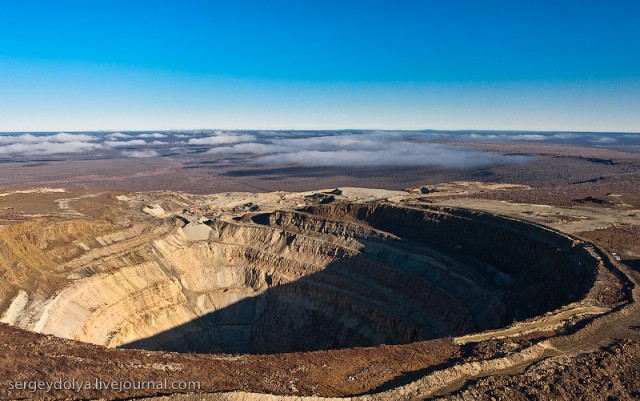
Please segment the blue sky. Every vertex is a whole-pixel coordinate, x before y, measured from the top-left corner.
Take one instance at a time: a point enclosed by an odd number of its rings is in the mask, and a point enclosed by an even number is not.
[[[0,131],[219,129],[330,129],[351,128],[396,129],[480,129],[618,131],[640,132],[640,1],[332,1],[60,1],[0,1]]]

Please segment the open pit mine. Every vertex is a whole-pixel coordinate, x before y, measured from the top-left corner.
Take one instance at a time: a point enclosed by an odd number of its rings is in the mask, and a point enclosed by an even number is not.
[[[235,193],[196,195],[174,192],[127,193],[50,190],[7,192],[0,235],[0,315],[7,354],[16,358],[2,364],[3,376],[52,378],[56,376],[148,380],[162,377],[199,382],[197,391],[135,389],[113,395],[93,389],[35,394],[4,387],[0,391],[4,398],[80,399],[167,396],[187,400],[299,400],[329,397],[369,400],[421,399],[449,394],[476,378],[520,370],[543,359],[599,346],[599,342],[584,336],[628,315],[633,294],[630,280],[599,247],[550,225],[514,216],[447,204],[415,191],[395,191],[345,188],[301,193]],[[23,371],[30,362],[40,368]]]

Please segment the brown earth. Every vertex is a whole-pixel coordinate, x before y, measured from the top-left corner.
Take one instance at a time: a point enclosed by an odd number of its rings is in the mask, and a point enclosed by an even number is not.
[[[640,398],[640,372],[636,364],[640,356],[640,342],[634,340],[624,339],[614,341],[611,345],[605,346],[596,351],[572,356],[552,357],[531,365],[522,373],[511,375],[498,375],[477,380],[451,395],[436,399],[457,400],[483,399],[492,400],[529,400],[533,399],[564,400],[628,400]]]

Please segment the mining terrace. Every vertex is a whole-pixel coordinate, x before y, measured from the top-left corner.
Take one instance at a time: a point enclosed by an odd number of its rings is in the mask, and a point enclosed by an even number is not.
[[[323,399],[390,400],[487,396],[489,391],[472,387],[480,382],[495,390],[501,383],[484,383],[485,377],[517,377],[548,362],[622,345],[617,339],[637,340],[636,272],[623,264],[619,254],[588,240],[581,232],[637,223],[636,210],[631,205],[559,207],[474,198],[473,193],[527,189],[521,185],[460,182],[395,191],[346,187],[304,192],[238,193],[195,195],[179,192],[107,192],[45,188],[9,191],[0,194],[0,341],[0,399],[110,399],[162,397],[185,400],[308,400]],[[8,380],[52,380],[61,375],[83,380],[103,379],[154,380],[158,377],[200,382],[198,392],[134,390],[122,393],[62,390],[38,394],[6,387]]]

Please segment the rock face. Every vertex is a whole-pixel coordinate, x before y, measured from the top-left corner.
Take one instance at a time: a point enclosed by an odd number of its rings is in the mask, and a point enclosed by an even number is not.
[[[419,340],[458,335],[495,328],[544,313],[581,298],[592,284],[597,264],[584,244],[549,229],[485,213],[439,207],[396,205],[385,203],[331,203],[263,213],[248,213],[241,218],[209,220],[191,236],[168,218],[164,222],[120,231],[109,225],[99,241],[83,238],[81,250],[43,273],[43,278],[27,291],[19,280],[5,280],[1,313],[3,321],[26,329],[107,346],[195,352],[273,353],[412,342]],[[3,248],[7,260],[16,257],[14,249]]]

